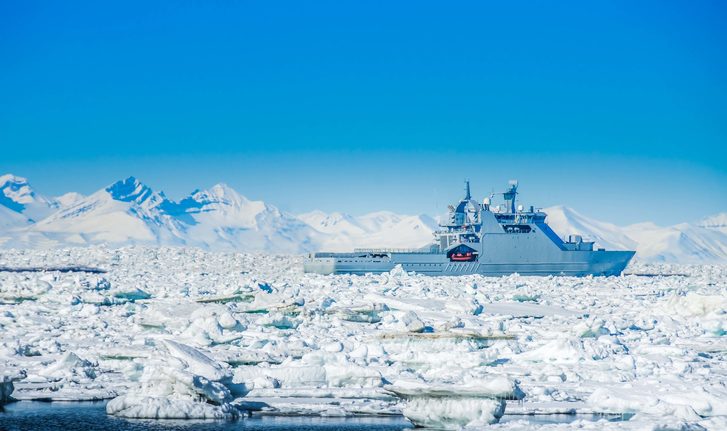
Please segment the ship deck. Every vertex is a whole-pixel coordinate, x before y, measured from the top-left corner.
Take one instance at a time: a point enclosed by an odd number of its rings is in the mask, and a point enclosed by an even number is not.
[[[386,253],[394,253],[401,254],[405,253],[410,254],[437,254],[442,253],[438,250],[428,249],[397,248],[358,248],[354,249],[354,253],[373,253],[377,254]]]

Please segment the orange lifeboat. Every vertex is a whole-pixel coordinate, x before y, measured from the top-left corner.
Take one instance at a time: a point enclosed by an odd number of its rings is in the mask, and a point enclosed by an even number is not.
[[[467,252],[465,253],[455,253],[450,256],[451,261],[469,261],[474,260],[474,256],[472,252]]]

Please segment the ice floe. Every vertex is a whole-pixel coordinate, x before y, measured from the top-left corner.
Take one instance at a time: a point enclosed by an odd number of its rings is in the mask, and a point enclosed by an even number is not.
[[[521,399],[524,395],[514,383],[503,377],[492,377],[488,380],[478,379],[467,379],[466,383],[451,384],[435,383],[426,383],[419,381],[411,381],[401,380],[386,388],[404,400],[404,406],[401,413],[416,426],[444,429],[458,429],[464,427],[478,427],[495,423],[504,415],[506,399]]]
[[[13,399],[74,400],[109,399],[108,412],[117,416],[153,418],[230,418],[249,413],[299,415],[406,415],[414,424],[441,427],[491,426],[507,430],[535,428],[529,414],[626,415],[623,422],[580,420],[545,426],[555,429],[622,429],[695,428],[720,429],[725,423],[727,399],[727,266],[635,265],[630,271],[649,276],[595,277],[429,277],[396,269],[389,274],[325,276],[301,273],[301,257],[206,252],[183,248],[98,248],[57,250],[0,250],[0,267],[93,267],[107,272],[0,272],[0,362],[6,399],[12,379]]]
[[[233,418],[241,413],[232,403],[233,399],[246,395],[247,389],[243,383],[233,383],[230,371],[195,348],[170,340],[161,340],[157,355],[152,359],[148,359],[144,367],[144,372],[139,381],[140,385],[131,389],[125,394],[111,400],[107,405],[107,413],[125,418],[182,419],[210,419]]]

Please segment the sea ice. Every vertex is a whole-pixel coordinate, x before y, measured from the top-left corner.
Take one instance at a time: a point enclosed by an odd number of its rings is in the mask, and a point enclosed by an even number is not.
[[[660,427],[723,429],[727,415],[727,367],[726,328],[727,266],[697,266],[635,263],[628,271],[651,276],[591,277],[429,277],[397,269],[386,274],[320,276],[301,272],[302,256],[203,252],[193,248],[93,247],[52,250],[0,250],[0,265],[19,267],[95,267],[108,272],[0,272],[0,367],[3,375],[16,376],[12,398],[56,400],[110,399],[109,413],[129,417],[233,417],[247,410],[262,409],[265,414],[349,415],[406,413],[416,422],[450,426],[479,425],[494,421],[502,411],[526,415],[531,413],[634,414],[627,422],[585,421],[547,425],[554,429],[652,429]],[[499,379],[520,389],[517,395],[472,394]],[[405,381],[418,382],[422,396],[398,397],[385,389]],[[507,430],[536,428],[532,423],[508,419],[492,427]],[[446,388],[447,396],[432,395],[436,388]]]

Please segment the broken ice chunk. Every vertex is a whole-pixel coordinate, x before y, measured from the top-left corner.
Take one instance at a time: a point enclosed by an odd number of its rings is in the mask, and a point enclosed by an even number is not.
[[[11,396],[14,390],[13,382],[21,379],[25,377],[25,371],[21,371],[14,374],[7,374],[3,373],[0,377],[0,407],[4,404],[14,399]]]
[[[129,300],[127,301],[133,302],[139,300],[145,300],[151,298],[150,294],[138,288],[127,290],[119,290],[113,293],[114,298]]]
[[[140,387],[131,390],[126,394],[110,401],[106,408],[108,414],[129,418],[182,419],[210,419],[231,418],[237,416],[239,412],[232,402],[235,397],[244,396],[247,390],[243,383],[233,383],[230,371],[195,348],[170,340],[163,340],[158,357],[145,365]]]
[[[430,427],[442,429],[458,429],[464,427],[475,427],[497,423],[505,412],[505,399],[522,399],[524,395],[516,384],[503,377],[498,377],[488,381],[482,381],[472,380],[463,385],[447,384],[431,384],[415,381],[398,381],[393,385],[384,387],[405,401],[402,412],[416,427]]]
[[[388,311],[388,307],[384,304],[380,304],[357,305],[353,305],[349,307],[332,307],[327,309],[326,312],[336,315],[342,320],[347,321],[361,323],[377,323],[381,321],[381,312]]]
[[[406,329],[410,332],[418,333],[423,332],[426,328],[426,326],[413,311],[409,311],[403,314],[400,319],[402,323],[406,326]]]
[[[97,376],[94,369],[97,365],[89,361],[82,359],[73,352],[68,352],[52,365],[40,371],[38,374],[52,380],[59,380],[65,378],[69,380],[87,379],[93,379]]]

